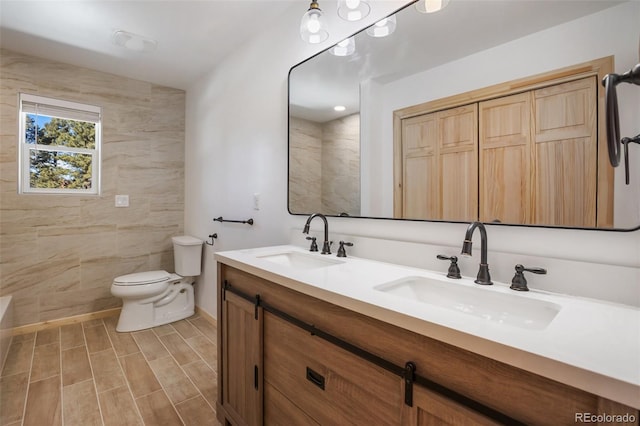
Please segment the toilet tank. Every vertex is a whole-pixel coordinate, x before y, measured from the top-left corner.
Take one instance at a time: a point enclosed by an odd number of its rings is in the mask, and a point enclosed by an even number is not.
[[[177,236],[172,238],[174,251],[174,260],[175,272],[184,277],[191,277],[201,275],[202,240],[189,236]]]

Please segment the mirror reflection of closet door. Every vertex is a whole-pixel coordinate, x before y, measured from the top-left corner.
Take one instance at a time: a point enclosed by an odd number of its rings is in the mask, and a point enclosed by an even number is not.
[[[590,77],[552,86],[534,91],[533,112],[533,138],[535,161],[535,224],[587,227],[596,227],[596,196],[598,161],[597,156],[597,128],[596,77]]]
[[[402,218],[417,219],[473,221],[477,219],[477,186],[478,182],[477,159],[477,103],[443,111],[416,116],[402,121]]]
[[[531,128],[530,124],[531,108],[531,92],[526,92],[479,103],[479,122],[480,144],[479,148],[480,180],[480,222],[490,222],[531,224],[533,215],[532,208],[531,144]]]

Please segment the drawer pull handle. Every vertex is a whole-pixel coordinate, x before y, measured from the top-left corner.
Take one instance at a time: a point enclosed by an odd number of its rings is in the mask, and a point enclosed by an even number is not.
[[[325,379],[322,375],[307,367],[306,370],[306,378],[315,385],[322,389],[323,391],[325,388]]]

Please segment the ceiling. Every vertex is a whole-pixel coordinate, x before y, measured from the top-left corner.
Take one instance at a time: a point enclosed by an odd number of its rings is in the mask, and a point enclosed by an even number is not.
[[[303,13],[307,5],[299,0],[173,0],[169,1],[139,0],[122,1],[106,0],[65,1],[59,0],[37,1],[13,0],[0,0],[0,46],[22,53],[183,89],[200,76],[211,70],[236,48],[264,30],[266,25],[294,8]],[[113,44],[112,37],[116,30],[128,31],[157,41],[157,50],[150,52],[135,52]]]

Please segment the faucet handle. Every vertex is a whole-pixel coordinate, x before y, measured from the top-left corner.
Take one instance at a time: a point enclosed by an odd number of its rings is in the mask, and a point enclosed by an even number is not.
[[[306,240],[310,240],[311,241],[311,245],[309,251],[313,252],[317,252],[318,251],[318,247],[316,241],[316,237],[306,237]]]
[[[526,278],[524,276],[524,271],[531,272],[537,274],[547,274],[547,269],[537,267],[527,268],[520,264],[518,264],[514,267],[516,272],[512,280],[510,288],[517,291],[529,291]]]
[[[438,253],[437,258],[441,260],[450,260],[450,264],[447,275],[448,278],[459,279],[461,278],[460,270],[457,264],[458,258],[455,256],[447,256],[439,254]]]
[[[349,246],[349,247],[353,246],[353,243],[349,242],[340,241],[339,244],[339,248],[337,253],[337,257],[347,257],[346,253],[345,246]]]

